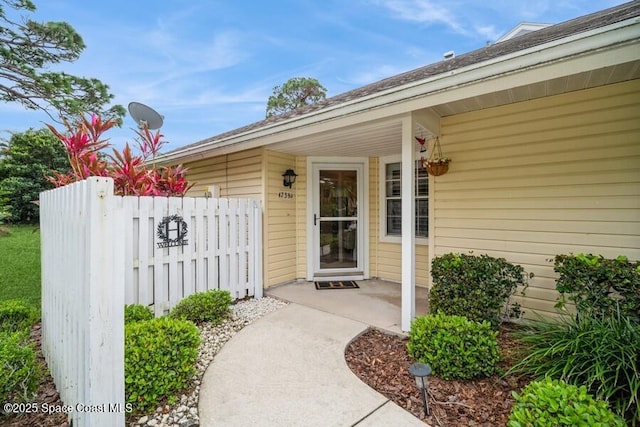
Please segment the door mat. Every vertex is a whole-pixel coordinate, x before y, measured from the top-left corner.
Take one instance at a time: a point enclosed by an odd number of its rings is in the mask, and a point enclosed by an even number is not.
[[[355,281],[322,281],[320,282],[316,281],[314,283],[317,290],[334,289],[354,289],[359,288]]]

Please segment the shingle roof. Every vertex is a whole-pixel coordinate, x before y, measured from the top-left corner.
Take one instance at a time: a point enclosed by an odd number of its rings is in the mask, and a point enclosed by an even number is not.
[[[265,127],[287,120],[372,95],[454,70],[557,40],[579,33],[595,29],[632,18],[640,16],[640,0],[637,0],[547,27],[521,36],[484,47],[461,55],[394,76],[332,97],[320,102],[238,128],[195,143],[183,146],[168,153],[179,151],[207,143],[211,143]]]

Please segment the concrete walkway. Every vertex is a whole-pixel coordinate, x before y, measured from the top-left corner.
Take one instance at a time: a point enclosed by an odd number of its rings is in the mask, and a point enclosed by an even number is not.
[[[297,304],[290,304],[244,328],[223,347],[205,373],[200,391],[199,410],[200,426],[240,426],[244,427],[277,426],[425,426],[425,424],[359,380],[349,369],[344,358],[344,349],[351,340],[367,329],[366,324]]]

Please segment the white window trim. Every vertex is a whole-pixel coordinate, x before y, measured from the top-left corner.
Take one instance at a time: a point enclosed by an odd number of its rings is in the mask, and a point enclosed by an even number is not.
[[[402,241],[402,236],[391,236],[387,235],[386,218],[386,199],[385,195],[386,191],[386,164],[393,163],[401,163],[401,155],[392,155],[379,158],[379,229],[379,241],[387,243],[396,243],[400,244]],[[415,241],[416,245],[429,245],[429,238],[415,236]],[[429,191],[429,206],[431,205],[430,197],[431,193]],[[429,188],[431,188],[431,180],[429,180]]]

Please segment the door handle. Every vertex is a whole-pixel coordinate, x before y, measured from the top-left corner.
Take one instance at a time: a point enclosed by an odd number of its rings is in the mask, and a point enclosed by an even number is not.
[[[317,216],[314,212],[314,226],[318,225],[317,224]]]

